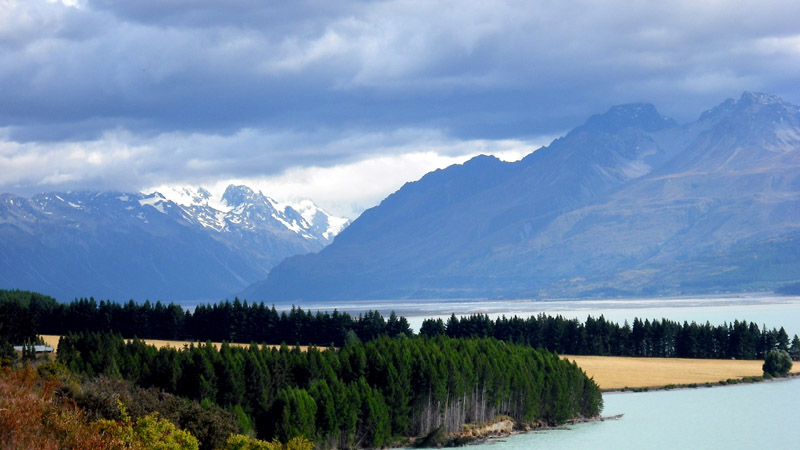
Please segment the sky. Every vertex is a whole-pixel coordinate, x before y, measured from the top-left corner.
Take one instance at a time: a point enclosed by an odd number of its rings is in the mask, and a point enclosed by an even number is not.
[[[309,198],[332,213],[353,218],[408,182],[434,169],[461,162],[477,154],[491,154],[513,162],[613,105],[643,101],[653,103],[661,113],[684,123],[695,119],[700,113],[747,90],[777,95],[789,102],[800,105],[800,2],[790,1],[483,0],[467,1],[407,0],[367,1],[341,0],[0,0],[0,192],[30,195],[39,192],[82,189],[135,191],[163,185],[204,186],[220,192],[229,183],[247,184],[282,202]]]

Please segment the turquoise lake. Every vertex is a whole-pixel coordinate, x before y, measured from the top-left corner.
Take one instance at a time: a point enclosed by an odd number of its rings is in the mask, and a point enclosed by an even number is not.
[[[392,311],[407,318],[412,328],[417,331],[425,318],[441,318],[446,321],[450,315],[486,314],[493,319],[503,315],[525,317],[542,313],[580,319],[584,321],[589,314],[595,317],[604,315],[606,319],[620,323],[626,320],[630,322],[636,317],[644,319],[668,319],[681,322],[685,321],[703,323],[707,321],[714,325],[740,320],[749,321],[772,328],[784,327],[789,335],[800,334],[800,296],[780,296],[769,294],[743,294],[741,295],[693,296],[670,298],[579,300],[437,300],[346,301],[334,303],[303,303],[296,305],[311,311],[331,311],[335,308],[355,315],[370,310],[378,310],[386,317]],[[290,305],[275,305],[280,310],[291,309]]]
[[[800,378],[787,381],[778,381],[721,387],[635,393],[613,393],[604,395],[604,416],[623,415],[621,419],[575,425],[567,428],[522,434],[495,440],[467,448],[478,450],[567,449],[617,450],[634,449],[773,449],[790,450],[800,448],[797,431],[800,427]]]
[[[800,449],[800,378],[790,380],[721,387],[635,393],[612,393],[604,395],[604,416],[623,415],[621,419],[575,425],[567,428],[522,434],[467,447],[474,450],[572,449],[611,450],[640,449],[750,449],[791,450]],[[800,334],[800,297],[788,297],[765,294],[747,294],[648,299],[567,300],[446,300],[356,301],[337,303],[337,309],[355,314],[376,308],[387,316],[391,310],[407,317],[412,328],[418,330],[424,318],[448,318],[450,314],[463,315],[479,313],[495,318],[503,315],[525,317],[542,313],[585,320],[588,315],[596,317],[602,314],[609,320],[620,323],[638,318],[696,322],[716,325],[737,320],[751,321],[772,328],[784,327],[789,335]],[[305,304],[297,306],[313,310],[331,310],[330,304]]]
[[[800,297],[765,295],[717,297],[690,297],[659,299],[578,300],[538,301],[481,301],[437,302],[395,305],[406,313],[411,327],[418,330],[425,318],[432,317],[447,319],[452,312],[458,315],[478,313],[487,314],[493,319],[503,315],[525,317],[542,313],[578,319],[583,322],[589,314],[595,317],[602,315],[608,320],[619,323],[626,321],[632,322],[634,318],[649,319],[668,319],[681,322],[685,321],[703,323],[707,321],[714,325],[745,320],[772,328],[784,327],[789,336],[800,335]]]
[[[604,416],[623,415],[621,419],[575,425],[567,428],[522,434],[467,447],[474,450],[581,449],[602,450],[659,449],[752,449],[791,450],[800,449],[800,378],[789,380],[720,387],[634,393],[612,393],[604,395]],[[737,320],[747,320],[772,328],[784,327],[790,336],[800,333],[800,297],[786,297],[763,294],[655,299],[525,301],[480,301],[470,300],[355,302],[338,305],[340,311],[345,310],[356,314],[367,309],[377,309],[386,314],[391,310],[407,317],[412,328],[418,330],[423,320],[430,317],[447,319],[452,312],[458,315],[481,313],[494,318],[504,315],[526,317],[543,313],[584,320],[589,314],[596,317],[602,314],[609,320],[620,323],[638,318],[696,322],[716,325]]]

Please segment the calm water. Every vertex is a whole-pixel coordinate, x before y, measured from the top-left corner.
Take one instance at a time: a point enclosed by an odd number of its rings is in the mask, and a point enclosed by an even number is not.
[[[622,419],[577,425],[564,429],[523,434],[468,447],[477,450],[578,449],[607,450],[644,449],[762,449],[781,450],[800,449],[800,379],[723,387],[637,393],[604,394],[604,416],[623,414]],[[736,320],[747,320],[773,328],[784,327],[789,335],[800,334],[800,297],[786,297],[767,295],[747,295],[722,297],[686,297],[666,299],[528,301],[424,301],[348,302],[335,305],[339,310],[357,314],[369,309],[376,309],[387,315],[392,310],[407,317],[412,328],[418,330],[424,318],[448,318],[450,314],[463,315],[482,313],[494,318],[504,315],[526,317],[543,313],[585,320],[588,315],[596,317],[602,314],[609,320],[620,323],[640,318],[719,324]],[[332,310],[331,304],[306,304],[297,306],[313,310]]]
[[[779,296],[768,294],[745,294],[726,296],[641,299],[579,300],[399,300],[383,301],[378,300],[344,301],[333,303],[301,302],[294,304],[275,304],[277,310],[288,310],[294,306],[313,311],[331,311],[335,309],[355,315],[371,310],[379,310],[386,318],[391,311],[406,317],[414,330],[418,331],[425,318],[441,318],[445,321],[451,315],[487,314],[493,319],[503,315],[525,317],[542,313],[578,319],[583,322],[589,314],[597,318],[602,314],[606,319],[620,323],[638,318],[645,319],[668,319],[681,322],[685,321],[703,323],[707,321],[714,325],[745,320],[772,328],[784,327],[790,337],[796,334],[800,335],[800,296]],[[196,302],[186,302],[181,305],[191,310],[196,306]]]
[[[614,450],[635,449],[800,449],[797,431],[800,427],[800,379],[723,387],[637,393],[604,394],[605,407],[603,415],[625,414],[620,420],[575,425],[567,429],[553,430],[523,434],[468,447],[475,450],[570,449]]]
[[[663,299],[588,300],[527,302],[521,301],[471,301],[393,305],[405,309],[410,325],[417,331],[425,318],[434,317],[446,320],[451,313],[461,314],[486,313],[493,319],[503,315],[525,317],[542,313],[553,315],[559,314],[567,318],[575,318],[584,321],[589,314],[595,317],[604,315],[607,320],[622,323],[626,320],[632,322],[634,318],[649,319],[668,319],[681,322],[685,321],[703,323],[707,321],[714,325],[745,320],[772,328],[784,327],[790,337],[796,334],[800,335],[800,297],[789,297],[765,295],[754,296],[718,297],[710,298],[694,297]]]
[[[723,387],[637,393],[604,394],[604,416],[624,415],[621,419],[573,426],[569,428],[524,434],[469,447],[476,450],[571,449],[614,450],[637,449],[800,449],[800,379]],[[543,313],[585,320],[588,315],[597,317],[602,314],[609,320],[620,323],[638,318],[659,319],[719,324],[736,320],[747,320],[773,328],[784,327],[789,335],[800,334],[800,297],[786,297],[766,295],[719,297],[685,297],[669,299],[581,300],[547,301],[424,301],[348,302],[335,305],[339,310],[357,314],[369,309],[377,309],[387,315],[392,310],[407,317],[412,328],[418,330],[423,320],[430,317],[447,319],[452,312],[458,315],[481,313],[494,318],[504,315],[526,317]],[[300,307],[313,310],[332,310],[330,305],[305,304]]]
[[[355,315],[370,310],[378,310],[386,317],[392,311],[407,318],[412,328],[417,331],[425,318],[441,318],[445,321],[451,314],[464,315],[479,313],[488,315],[493,319],[503,315],[525,317],[542,313],[580,319],[584,321],[589,314],[595,317],[604,315],[606,319],[619,323],[636,318],[649,319],[668,319],[681,322],[685,321],[703,323],[707,321],[714,325],[745,320],[772,328],[784,327],[790,337],[796,334],[800,335],[800,296],[779,296],[763,294],[707,297],[691,297],[644,299],[582,300],[434,300],[351,301],[332,303],[302,303],[297,305],[309,311],[331,311],[335,308]],[[290,305],[275,305],[280,310],[289,310]]]
[[[636,393],[604,394],[604,416],[624,415],[621,419],[573,426],[568,429],[552,430],[519,435],[466,448],[478,450],[577,449],[607,450],[644,449],[760,449],[783,450],[800,449],[800,378],[794,380],[722,387]],[[502,315],[526,317],[543,313],[584,320],[589,314],[596,317],[602,314],[609,320],[620,323],[638,318],[659,319],[719,324],[736,320],[747,320],[773,328],[784,327],[789,335],[800,334],[800,297],[785,297],[766,295],[720,297],[688,297],[669,299],[586,300],[574,301],[428,301],[364,303],[354,302],[338,306],[340,311],[356,313],[369,309],[377,309],[386,314],[392,310],[407,316],[412,327],[417,331],[425,318],[436,317],[447,319],[452,312],[457,315],[483,313],[495,318]]]

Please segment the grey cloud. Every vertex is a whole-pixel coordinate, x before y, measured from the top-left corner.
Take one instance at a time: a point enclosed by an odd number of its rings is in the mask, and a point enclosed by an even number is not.
[[[577,104],[581,115],[630,98],[658,101],[659,89],[644,90],[647,81],[664,82],[691,92],[691,80],[728,73],[769,86],[774,74],[749,74],[753,56],[741,51],[757,39],[800,32],[790,19],[792,4],[765,5],[737,13],[731,6],[678,8],[675,4],[638,6],[573,7],[556,4],[535,8],[524,2],[402,2],[302,2],[194,1],[89,2],[83,16],[99,16],[112,22],[87,41],[62,40],[30,46],[3,59],[5,84],[15,86],[16,95],[6,94],[2,112],[8,122],[20,117],[44,122],[101,116],[115,118],[126,128],[131,120],[151,120],[148,126],[160,130],[197,129],[230,129],[267,124],[313,126],[343,123],[365,123],[373,127],[425,124],[443,125],[456,131],[486,121],[490,133],[498,111],[505,117],[521,116],[520,122],[546,120],[549,109],[564,103]],[[550,100],[544,114],[531,114],[524,105]],[[719,98],[721,89],[699,85],[693,90],[708,94],[704,98]],[[787,80],[782,79],[778,90],[787,90]],[[508,97],[517,98],[519,102],[497,102]],[[753,86],[736,86],[734,93]],[[459,124],[463,115],[469,126]]]
[[[762,90],[800,104],[800,87],[795,80],[800,66],[800,4],[793,1],[721,3],[715,2],[411,1],[318,1],[199,0],[79,1],[78,9],[42,0],[11,1],[7,22],[0,22],[0,122],[8,141],[55,149],[59,144],[108,142],[108,135],[154,149],[130,177],[157,177],[172,169],[198,174],[207,166],[229,174],[276,171],[304,164],[333,164],[350,161],[372,151],[391,151],[393,145],[345,146],[349,135],[385,136],[402,141],[394,129],[435,130],[454,139],[506,139],[558,133],[615,104],[636,101],[652,101],[661,111],[683,122],[742,90]],[[177,147],[189,135],[197,137],[192,153]],[[192,171],[181,165],[179,157],[198,164]]]
[[[471,151],[433,130],[399,130],[389,133],[355,133],[344,130],[320,130],[312,132],[271,131],[244,129],[229,135],[202,133],[167,133],[150,137],[142,137],[125,130],[110,131],[92,140],[65,142],[35,142],[21,143],[8,140],[8,132],[0,134],[0,164],[5,170],[0,173],[0,188],[26,194],[55,189],[76,189],[89,186],[95,189],[108,188],[131,190],[167,183],[210,184],[220,179],[253,178],[276,175],[288,169],[306,166],[322,167],[357,162],[367,153],[380,154],[407,153],[435,145],[438,154],[459,156]]]
[[[159,26],[196,28],[223,27],[267,29],[273,32],[302,29],[342,15],[356,14],[362,6],[375,2],[365,1],[349,1],[333,2],[326,0],[306,0],[284,1],[260,0],[139,0],[135,1],[121,0],[88,0],[87,4],[90,8],[110,13],[121,20]]]

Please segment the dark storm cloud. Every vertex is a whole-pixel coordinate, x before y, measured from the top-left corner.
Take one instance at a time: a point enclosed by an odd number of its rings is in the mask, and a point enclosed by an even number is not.
[[[0,0],[0,125],[4,138],[0,162],[22,164],[29,152],[66,156],[75,145],[139,149],[127,156],[149,158],[132,164],[136,169],[130,179],[154,179],[171,172],[185,177],[218,169],[226,174],[277,173],[290,167],[351,162],[369,152],[392,151],[396,145],[342,146],[348,136],[379,135],[424,142],[426,133],[442,133],[454,141],[470,139],[522,139],[562,132],[616,103],[648,101],[680,121],[692,120],[702,111],[745,90],[766,91],[800,103],[800,24],[800,4],[794,1],[751,2],[505,1],[427,1],[95,0]],[[3,186],[42,183],[33,173],[28,179],[0,180]],[[83,178],[61,166],[51,179]],[[421,139],[394,130],[419,130]]]
[[[290,1],[258,0],[139,0],[135,1],[121,0],[88,0],[88,4],[92,9],[109,12],[122,20],[164,26],[173,26],[202,28],[226,26],[226,27],[268,29],[272,32],[297,31],[323,23],[334,17],[350,14],[357,14],[362,5],[370,2],[352,1],[332,2],[328,0],[302,0]]]

